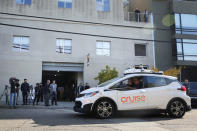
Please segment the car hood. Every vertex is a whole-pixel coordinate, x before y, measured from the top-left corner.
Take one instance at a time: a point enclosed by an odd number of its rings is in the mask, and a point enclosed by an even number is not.
[[[81,92],[80,94],[84,94],[93,92],[102,90],[103,88],[102,88],[95,87],[91,88]]]

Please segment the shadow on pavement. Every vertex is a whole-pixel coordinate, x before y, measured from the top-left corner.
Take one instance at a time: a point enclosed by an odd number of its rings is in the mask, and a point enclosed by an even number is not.
[[[168,117],[163,114],[160,114],[156,112],[143,112],[139,111],[131,112],[120,112],[114,117],[110,119],[98,119],[96,118],[92,115],[88,115],[76,113],[69,109],[70,110],[60,109],[23,109],[17,108],[19,109],[0,109],[0,120],[10,120],[23,119],[28,120],[26,119],[31,119],[34,121],[33,126],[37,126],[42,125],[46,126],[73,125],[81,125],[79,126],[94,124],[102,125],[109,124],[132,123],[146,122],[159,121],[170,120],[172,119]]]

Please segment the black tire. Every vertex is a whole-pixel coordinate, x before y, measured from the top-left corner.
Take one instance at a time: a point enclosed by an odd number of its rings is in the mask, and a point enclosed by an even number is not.
[[[186,111],[186,107],[184,102],[182,100],[176,99],[174,100],[173,100],[168,104],[167,111],[170,117],[177,118],[182,118],[184,115]]]
[[[104,119],[110,118],[114,115],[115,111],[115,107],[113,103],[109,100],[100,100],[100,101],[96,103],[94,109],[94,113],[96,114],[97,118]]]

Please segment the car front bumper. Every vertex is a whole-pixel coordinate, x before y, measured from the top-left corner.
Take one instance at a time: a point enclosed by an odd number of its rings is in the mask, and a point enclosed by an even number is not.
[[[82,103],[80,101],[76,101],[75,103],[75,107],[74,105],[73,110],[76,112],[83,113],[87,113],[85,114],[90,113],[92,112],[92,106],[93,104],[92,103],[88,104],[87,104],[82,107]]]

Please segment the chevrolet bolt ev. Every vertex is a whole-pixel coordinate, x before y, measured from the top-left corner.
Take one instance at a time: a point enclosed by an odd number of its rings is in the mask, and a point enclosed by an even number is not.
[[[75,101],[74,111],[82,113],[93,113],[99,118],[103,119],[112,117],[117,111],[140,110],[153,109],[157,109],[165,111],[168,115],[174,118],[179,118],[183,117],[186,112],[191,110],[191,101],[190,97],[186,93],[186,88],[179,83],[177,78],[160,74],[155,73],[137,72],[139,73],[130,73],[123,76],[124,77],[119,77],[108,81],[102,84],[97,87],[86,90],[80,93],[78,97]]]

